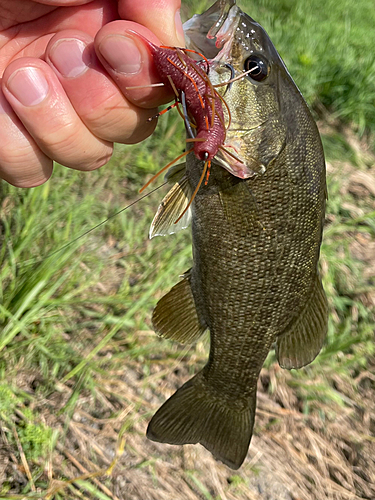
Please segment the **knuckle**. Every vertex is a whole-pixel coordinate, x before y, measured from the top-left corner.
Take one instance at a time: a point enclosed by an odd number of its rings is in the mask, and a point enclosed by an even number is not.
[[[92,135],[90,131],[74,124],[70,123],[66,123],[57,130],[51,131],[48,135],[44,135],[38,142],[40,146],[51,158],[68,167],[80,170],[93,170],[100,167],[110,159],[113,149],[112,144],[104,144],[99,139]]]
[[[102,155],[85,162],[85,163],[80,165],[80,170],[91,171],[95,170],[107,164],[110,160],[112,156],[112,150],[110,153],[106,153]]]
[[[103,166],[108,163],[112,156],[113,148],[107,148],[100,150],[96,147],[93,151],[94,148],[88,148],[86,149],[82,149],[80,154],[77,156],[70,155],[70,159],[64,162],[65,165],[71,168],[83,171],[90,171],[95,170]]]
[[[19,168],[30,165],[30,161],[32,161],[32,156],[29,145],[18,144],[16,149],[14,145],[8,144],[10,145],[5,145],[1,148],[0,159],[0,164],[5,164]]]
[[[37,156],[34,152],[27,148],[22,151],[18,147],[17,151],[5,148],[1,150],[0,161],[0,177],[10,184],[20,188],[29,188],[38,186],[46,182],[50,177],[52,173],[52,160],[42,155]]]

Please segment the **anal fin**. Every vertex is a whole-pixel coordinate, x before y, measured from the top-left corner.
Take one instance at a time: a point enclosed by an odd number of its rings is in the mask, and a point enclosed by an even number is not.
[[[319,275],[317,275],[312,293],[300,315],[294,323],[277,339],[276,348],[276,353],[280,366],[287,369],[300,368],[312,362],[319,353],[322,347],[327,332],[328,318],[328,305],[326,296]]]
[[[184,279],[175,285],[157,304],[153,312],[152,321],[155,330],[163,337],[175,340],[181,343],[191,343],[197,340],[205,331],[206,325],[201,322],[198,316],[195,303],[190,284],[190,272],[185,273]]]

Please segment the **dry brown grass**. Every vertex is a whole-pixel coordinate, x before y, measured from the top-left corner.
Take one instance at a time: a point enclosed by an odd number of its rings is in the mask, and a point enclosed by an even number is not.
[[[202,345],[198,345],[188,356],[181,360],[154,361],[149,376],[144,376],[142,364],[135,362],[120,374],[116,369],[105,377],[98,377],[95,400],[88,392],[79,398],[72,417],[64,432],[64,415],[58,416],[72,392],[66,384],[59,387],[59,394],[37,402],[42,419],[59,431],[58,445],[50,457],[40,463],[48,486],[39,498],[53,498],[58,491],[65,498],[80,498],[79,478],[83,477],[110,498],[121,500],[197,500],[203,498],[229,500],[334,500],[375,499],[375,379],[372,370],[362,373],[349,383],[335,378],[335,374],[328,374],[341,397],[348,403],[345,407],[334,407],[321,403],[308,415],[301,414],[302,402],[290,384],[292,375],[275,365],[262,372],[259,383],[258,405],[255,432],[247,459],[241,469],[235,473],[214,459],[202,446],[171,446],[154,443],[146,439],[145,432],[148,419],[159,404],[176,389],[203,360]],[[26,470],[10,451],[3,456],[3,471],[27,483]],[[123,453],[119,454],[110,475],[103,474],[111,465],[121,442],[121,435],[125,439]],[[151,341],[152,332],[142,332],[139,337],[142,342]],[[18,410],[15,420],[26,418]],[[28,381],[31,392],[34,381],[31,376]],[[319,379],[310,382],[319,385]]]

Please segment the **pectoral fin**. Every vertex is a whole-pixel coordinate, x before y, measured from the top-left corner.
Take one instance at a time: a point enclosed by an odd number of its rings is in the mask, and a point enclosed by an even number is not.
[[[287,369],[300,368],[312,362],[319,353],[323,344],[327,332],[328,314],[328,308],[327,299],[319,276],[317,275],[314,288],[310,298],[301,314],[291,327],[284,332],[277,340],[276,347],[276,353],[280,366]]]
[[[150,239],[156,236],[161,236],[175,233],[180,230],[185,229],[190,224],[191,218],[191,212],[190,208],[176,224],[176,221],[189,203],[192,193],[191,188],[185,175],[179,181],[175,183],[171,189],[164,198],[159,206],[150,228],[149,237]]]
[[[195,303],[190,284],[190,272],[185,274],[184,279],[175,285],[157,304],[153,313],[152,320],[155,331],[163,337],[175,340],[181,343],[191,343],[197,340],[205,331],[206,325],[199,319]]]
[[[164,180],[172,184],[173,183],[178,182],[184,177],[186,170],[186,164],[184,161],[183,163],[177,164],[170,167],[164,177]]]

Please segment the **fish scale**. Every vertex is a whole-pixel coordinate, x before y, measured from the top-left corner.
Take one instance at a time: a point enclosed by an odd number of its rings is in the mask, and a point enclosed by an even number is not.
[[[210,333],[210,354],[206,366],[176,392],[156,413],[149,424],[147,435],[152,440],[174,444],[201,443],[217,458],[233,469],[239,468],[246,456],[254,427],[257,380],[267,354],[275,341],[278,361],[283,368],[300,368],[311,362],[319,353],[326,335],[328,308],[318,268],[326,199],[325,163],[319,134],[309,109],[264,29],[236,6],[234,0],[219,0],[207,12],[187,22],[185,31],[194,48],[211,55],[209,75],[213,82],[226,82],[229,64],[238,75],[246,70],[248,62],[255,65],[260,59],[267,72],[260,73],[259,81],[249,76],[236,80],[224,94],[232,119],[230,127],[228,115],[225,146],[235,151],[243,167],[230,168],[228,157],[220,151],[214,158],[208,183],[199,189],[191,205],[193,252],[193,267],[171,291],[158,302],[153,314],[153,327],[162,336],[182,342],[195,342],[207,328]],[[170,233],[178,210],[183,210],[201,179],[204,164],[192,153],[171,177],[175,182],[170,193],[165,197],[152,224],[150,235]]]

